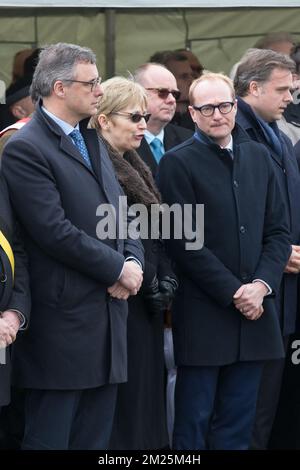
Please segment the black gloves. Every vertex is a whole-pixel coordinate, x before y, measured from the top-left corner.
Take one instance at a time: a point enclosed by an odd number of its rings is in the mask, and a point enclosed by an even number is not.
[[[164,293],[165,293],[166,296],[169,296],[169,301],[170,303],[173,299],[175,295],[175,293],[178,287],[178,284],[176,280],[168,276],[164,276],[159,282],[159,290]]]
[[[177,281],[167,276],[166,276],[159,281],[155,275],[150,285],[144,290],[144,297],[149,312],[155,315],[163,314],[168,307],[169,307],[170,303],[174,297],[177,286]]]

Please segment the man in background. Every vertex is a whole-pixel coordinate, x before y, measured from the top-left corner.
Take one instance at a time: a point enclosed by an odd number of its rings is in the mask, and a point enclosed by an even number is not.
[[[234,81],[235,89],[238,96],[238,106],[237,121],[247,133],[251,139],[264,145],[268,152],[269,158],[277,177],[280,187],[280,194],[285,205],[291,234],[291,253],[276,301],[285,346],[287,350],[289,335],[295,331],[295,327],[297,311],[297,292],[298,274],[300,270],[300,213],[299,209],[300,191],[300,179],[298,167],[291,142],[288,137],[278,129],[277,122],[292,99],[293,75],[295,64],[288,56],[266,49],[251,49],[243,58],[237,70]],[[258,399],[252,446],[255,450],[267,448],[278,402],[284,365],[284,360],[266,362],[264,367]]]

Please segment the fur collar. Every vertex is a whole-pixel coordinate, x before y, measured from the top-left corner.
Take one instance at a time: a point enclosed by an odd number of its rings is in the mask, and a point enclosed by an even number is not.
[[[142,160],[135,150],[127,151],[123,156],[118,152],[99,134],[99,138],[104,143],[108,151],[108,153],[113,165],[119,182],[124,192],[128,199],[128,206],[137,203],[142,203],[150,209],[151,204],[160,204],[161,198],[158,190],[155,185],[155,183],[150,170],[146,164]]]

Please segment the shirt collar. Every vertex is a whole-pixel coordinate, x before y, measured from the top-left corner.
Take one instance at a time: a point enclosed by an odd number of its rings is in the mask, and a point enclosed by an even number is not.
[[[163,143],[164,138],[164,129],[163,129],[158,133],[160,134],[154,135],[147,130],[145,131],[144,136],[148,144],[150,145],[150,143],[155,139],[153,138],[158,138],[161,142],[163,146],[164,142]]]
[[[79,124],[76,125],[75,128],[65,121],[59,118],[55,115],[49,111],[43,106],[42,105],[42,110],[59,126],[66,135],[68,135],[75,129],[79,130]]]
[[[233,139],[231,134],[230,136],[230,140],[228,144],[225,146],[221,148],[227,149],[233,151]]]
[[[224,147],[221,147],[211,138],[197,127],[196,131],[195,132],[194,137],[201,142],[207,144],[213,144],[221,148],[229,149],[229,150],[233,151],[233,139],[231,134],[230,136],[230,140],[228,144]]]

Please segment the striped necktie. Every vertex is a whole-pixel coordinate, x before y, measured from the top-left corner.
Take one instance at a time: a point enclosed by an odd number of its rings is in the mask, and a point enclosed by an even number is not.
[[[76,147],[77,147],[86,163],[91,169],[91,163],[87,148],[84,140],[82,135],[79,130],[75,129],[68,135],[72,138],[72,139]]]

